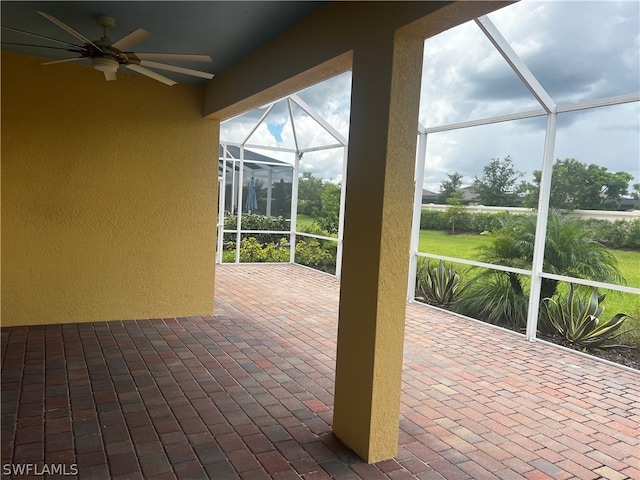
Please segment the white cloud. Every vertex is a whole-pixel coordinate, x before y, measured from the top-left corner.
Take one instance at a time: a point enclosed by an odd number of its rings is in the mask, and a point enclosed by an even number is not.
[[[640,81],[640,1],[533,1],[524,0],[489,14],[490,19],[556,102],[560,104],[638,92]],[[420,114],[421,123],[432,126],[536,109],[539,104],[473,21],[425,41],[425,45]],[[510,154],[529,181],[533,170],[541,168],[546,120],[542,117],[532,119],[429,135],[424,187],[437,191],[441,180],[454,171],[463,172],[467,185],[492,158],[503,158]],[[640,146],[639,106],[637,102],[629,106],[590,110],[560,115],[555,158],[575,157],[582,162],[602,164],[612,171],[630,171],[639,182]],[[348,137],[351,76],[348,72],[299,92],[299,96],[344,136]],[[341,173],[342,149],[304,154],[300,168],[323,178],[339,181]],[[257,130],[250,142],[273,146],[292,145],[291,121],[282,109],[270,119],[270,127]],[[222,126],[221,138],[236,141],[243,139],[264,111],[259,109]],[[305,146],[324,142],[321,130],[309,117],[296,117],[296,128]],[[267,155],[291,161],[292,155],[268,151]]]
[[[338,76],[299,92],[300,98],[312,108],[314,112],[346,138],[348,138],[351,73],[347,72]],[[285,101],[279,101],[262,123],[250,137],[248,143],[270,147],[295,149],[294,133],[288,107]],[[342,177],[342,163],[344,154],[342,147],[305,153],[301,162],[300,172],[309,171],[316,176],[339,183]],[[316,148],[335,144],[339,142],[311,117],[294,104],[292,109],[294,116],[295,132],[299,149]],[[235,142],[244,141],[266,111],[258,109],[224,123],[221,127],[221,140]],[[260,153],[292,164],[294,158],[292,153],[272,150],[265,150]]]
[[[640,81],[640,2],[597,2],[523,1],[489,14],[490,19],[556,102],[562,104],[638,92]],[[421,121],[432,126],[536,109],[539,105],[502,58],[489,44],[473,21],[425,41]],[[520,170],[527,172],[525,179],[530,180],[533,170],[541,168],[545,121],[541,118],[429,135],[425,188],[436,189],[448,173],[459,171],[466,175],[465,181],[482,173],[482,167],[493,158],[511,155]],[[638,125],[638,102],[631,106],[589,110],[559,116],[556,158],[574,157],[581,161],[605,166],[612,171],[628,171],[640,180],[640,129]]]

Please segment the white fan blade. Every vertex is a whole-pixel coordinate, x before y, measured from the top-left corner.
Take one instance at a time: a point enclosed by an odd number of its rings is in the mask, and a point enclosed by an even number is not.
[[[106,82],[107,81],[111,81],[116,80],[116,73],[114,72],[106,72],[105,70],[104,74]]]
[[[134,53],[135,56],[141,60],[153,60],[180,61],[207,62],[212,62],[212,59],[207,55],[176,54],[148,53]]]
[[[42,65],[50,65],[60,63],[72,62],[73,61],[82,60],[87,57],[75,57],[73,58],[69,58],[52,61],[42,63]]]
[[[143,41],[147,39],[151,34],[145,29],[140,28],[118,40],[110,46],[121,51],[126,50]]]
[[[73,29],[54,17],[38,10],[37,14],[38,13],[44,17],[69,33],[86,44],[90,45],[97,49],[97,50],[101,51],[101,49],[90,40],[78,32]]]
[[[140,65],[147,67],[155,68],[163,70],[176,72],[207,79],[213,79],[214,74],[209,73],[196,70],[189,69],[177,66],[160,63],[146,60],[141,60]]]
[[[139,65],[135,64],[128,64],[124,66],[135,71],[151,78],[157,80],[170,86],[174,85],[178,83],[170,79],[157,73],[147,69]]]

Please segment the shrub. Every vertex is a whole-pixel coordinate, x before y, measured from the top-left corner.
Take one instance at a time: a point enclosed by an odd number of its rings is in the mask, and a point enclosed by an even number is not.
[[[621,248],[640,249],[640,220],[627,221],[623,220],[618,220],[614,222],[609,222],[605,220],[601,220],[597,225],[596,229],[598,241],[608,246],[615,248]]]
[[[442,211],[426,210],[422,210],[421,213],[420,225],[420,229],[425,230],[445,230],[449,227],[447,226],[448,220],[446,217],[446,212]]]
[[[604,241],[600,242],[606,245],[610,245],[614,248],[619,248],[623,247],[626,242],[627,236],[627,222],[621,221],[616,221],[607,226],[609,228],[601,229],[602,233],[606,232],[606,237],[601,234],[597,236]]]
[[[282,237],[277,244],[274,243],[262,244],[254,237],[242,238],[240,249],[240,262],[285,262],[289,261],[290,254],[286,239]],[[227,243],[228,256],[235,255],[236,243],[232,241]]]
[[[313,218],[322,229],[332,234],[338,233],[339,225],[340,206],[341,194],[341,186],[330,183],[325,183],[324,187],[321,194],[321,208],[314,211]]]
[[[316,239],[306,239],[297,241],[295,249],[295,262],[301,264],[325,271],[335,270],[336,260],[336,253],[334,248],[332,252],[323,245]]]
[[[496,213],[497,214],[485,213],[475,213],[470,215],[470,231],[479,233],[487,231],[493,231],[498,229],[503,225],[507,218],[512,215],[506,212]]]
[[[456,219],[455,230],[459,232],[481,233],[487,231],[494,231],[502,227],[510,218],[527,217],[530,215],[524,214],[511,214],[507,212],[493,213],[470,213],[466,212]],[[420,228],[423,230],[446,230],[450,229],[451,225],[449,221],[450,217],[447,211],[421,210]]]
[[[509,276],[502,273],[497,273],[486,275],[479,275],[471,281],[465,292],[455,304],[453,310],[458,313],[490,323],[518,330],[525,328],[526,324],[528,307],[528,296],[522,291],[518,291],[512,287]]]
[[[242,215],[242,230],[249,230],[282,231],[287,232],[291,229],[289,220],[282,217],[270,217],[262,215],[251,215]],[[278,243],[283,234],[256,234],[252,233],[251,236],[256,239],[258,243],[264,244],[269,243]],[[224,226],[225,230],[235,230],[237,227],[237,216],[226,216],[224,222]],[[231,241],[236,242],[236,233],[229,232],[224,234],[224,240],[225,244]]]
[[[613,222],[599,219],[590,219],[572,218],[573,221],[583,229],[591,232],[595,241],[611,248],[617,248],[640,249],[640,220],[617,220]],[[460,232],[479,233],[497,231],[507,223],[519,218],[535,218],[535,216],[527,214],[511,214],[507,212],[493,213],[466,213],[456,216],[455,225],[455,231]],[[445,231],[451,229],[450,214],[446,211],[421,210],[420,229],[425,230],[438,230]]]
[[[581,298],[577,295],[573,284],[570,284],[570,290],[566,300],[556,301],[550,298],[546,298],[542,300],[543,310],[554,329],[568,342],[584,351],[617,347],[622,347],[616,340],[623,332],[619,331],[629,316],[622,313],[615,314],[608,322],[600,318],[604,308],[602,304],[606,295],[600,295],[597,288],[593,291],[588,299]]]

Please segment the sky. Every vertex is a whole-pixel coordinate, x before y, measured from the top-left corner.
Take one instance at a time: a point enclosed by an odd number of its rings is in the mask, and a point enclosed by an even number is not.
[[[524,0],[489,14],[489,18],[558,106],[640,92],[640,4],[639,0],[611,1]],[[425,41],[419,121],[426,128],[539,109],[539,104],[474,22],[469,22]],[[485,165],[495,158],[512,157],[524,180],[532,181],[532,171],[541,169],[546,125],[546,116],[484,126],[428,134],[424,187],[436,192],[448,173],[461,172],[465,186],[471,184],[475,176],[481,177]],[[627,171],[640,183],[640,102],[559,114],[554,158],[574,158],[585,163],[596,163],[613,171]],[[351,73],[346,73],[297,93],[327,122],[348,138]],[[293,134],[286,104],[278,104],[251,137],[250,144],[293,147]],[[301,161],[301,171],[310,171],[316,176],[336,182],[341,180],[343,149],[336,149],[305,153]],[[294,122],[301,148],[326,145],[335,141],[313,119],[294,107]],[[236,141],[243,140],[266,110],[259,109],[222,124],[221,140]],[[288,162],[293,160],[293,154],[269,151],[259,152]]]

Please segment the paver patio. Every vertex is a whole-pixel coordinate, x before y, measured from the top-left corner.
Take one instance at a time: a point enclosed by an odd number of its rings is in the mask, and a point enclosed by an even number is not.
[[[397,458],[371,465],[362,462],[331,433],[339,281],[327,275],[294,265],[221,265],[216,270],[216,307],[214,316],[25,327],[2,327],[2,473],[25,464],[78,466],[78,478],[291,479],[373,479],[636,479],[640,478],[640,373],[543,343],[530,343],[518,335],[418,304],[408,305],[399,446]]]

